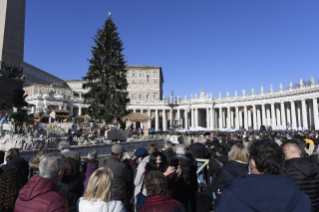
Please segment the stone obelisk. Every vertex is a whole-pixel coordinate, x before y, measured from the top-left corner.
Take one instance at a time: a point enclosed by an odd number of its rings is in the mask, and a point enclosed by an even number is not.
[[[0,60],[4,61],[7,66],[15,65],[17,67],[22,67],[23,63],[24,55],[24,45],[25,23],[26,0],[0,0]]]

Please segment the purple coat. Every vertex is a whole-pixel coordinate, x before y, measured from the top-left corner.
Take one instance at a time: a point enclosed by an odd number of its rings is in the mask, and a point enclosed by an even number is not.
[[[84,190],[86,190],[90,177],[94,172],[96,170],[99,168],[99,161],[92,159],[91,159],[84,162],[83,167],[83,172],[85,173],[86,177],[85,181],[84,182]]]

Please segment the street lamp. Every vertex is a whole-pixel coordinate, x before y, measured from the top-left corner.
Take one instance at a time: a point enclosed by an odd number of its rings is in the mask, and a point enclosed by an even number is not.
[[[175,121],[174,112],[174,108],[179,106],[179,104],[181,100],[180,98],[176,98],[176,96],[174,100],[173,96],[174,94],[172,90],[170,98],[166,98],[166,100],[164,100],[164,104],[169,107],[171,108],[172,113],[171,117],[172,117],[170,129],[170,134],[174,134],[175,130],[179,127],[181,126],[176,123],[179,121]]]

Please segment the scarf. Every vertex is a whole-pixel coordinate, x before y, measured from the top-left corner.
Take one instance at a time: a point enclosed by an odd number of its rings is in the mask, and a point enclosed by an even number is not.
[[[152,211],[161,212],[170,212],[177,211],[177,209],[181,207],[181,203],[173,199],[172,198],[170,194],[166,193],[164,194],[157,195],[151,196],[146,198],[144,205],[140,208],[139,212],[154,212]]]

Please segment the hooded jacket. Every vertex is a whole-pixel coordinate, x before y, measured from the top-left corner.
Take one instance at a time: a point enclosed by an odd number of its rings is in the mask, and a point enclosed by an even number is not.
[[[227,162],[228,162],[228,155],[226,155],[216,156],[216,157],[212,154],[209,161],[209,171],[208,169],[210,176],[213,176],[213,174],[217,174],[218,170]]]
[[[93,202],[87,200],[83,200],[83,197],[82,197],[78,200],[77,205],[77,212],[126,212],[126,211],[121,201],[112,200],[108,202],[99,201]]]
[[[142,185],[143,187],[143,191],[142,191],[145,196],[147,196],[147,192],[145,186],[145,184],[143,186],[144,179],[144,174],[146,165],[149,161],[150,160],[150,156],[146,156],[146,157],[142,159],[138,165],[136,175],[134,181],[135,188],[134,191],[134,196],[136,196],[140,191],[141,193]]]
[[[52,181],[42,177],[37,176],[33,176],[24,187],[20,190],[18,199],[16,201],[14,211],[15,212],[68,212],[68,204],[66,199],[62,195],[58,193],[59,188]]]
[[[283,175],[294,180],[297,184],[300,190],[301,191],[305,192],[309,197],[312,203],[312,204],[314,211],[319,211],[319,170],[318,166],[314,163],[314,161],[308,158],[293,158],[286,161],[285,160],[284,166]]]
[[[228,180],[239,176],[247,174],[249,172],[247,163],[243,163],[236,161],[228,161],[230,162],[226,162],[218,171],[215,179],[214,180],[215,186],[217,187],[220,185],[224,183]]]
[[[170,158],[174,156],[175,155],[172,149],[173,148],[167,148],[169,149],[165,149],[162,153],[165,155],[167,163],[170,159]]]
[[[207,157],[209,155],[208,151],[204,145],[204,144],[197,142],[198,143],[194,143],[189,146],[189,147],[192,151],[195,158],[199,158],[203,159]]]
[[[311,201],[307,195],[299,190],[296,184],[293,180],[280,175],[251,174],[249,175],[243,175],[228,181],[224,185],[221,189],[222,194],[217,206],[216,212],[240,211],[251,212],[259,211],[260,212],[280,212],[284,211],[295,212],[311,212],[312,208]]]
[[[82,165],[82,169],[86,176],[84,183],[84,190],[86,190],[90,177],[94,172],[96,170],[99,168],[99,161],[93,159],[89,159],[91,160],[84,161]]]
[[[58,187],[60,187],[59,192],[62,195],[67,199],[68,203],[68,207],[69,207],[68,211],[71,212],[75,212],[76,210],[76,204],[79,198],[83,196],[84,191],[84,187],[83,183],[86,177],[84,173],[79,173],[71,177],[67,176],[63,176],[63,177],[60,183],[58,183]]]

